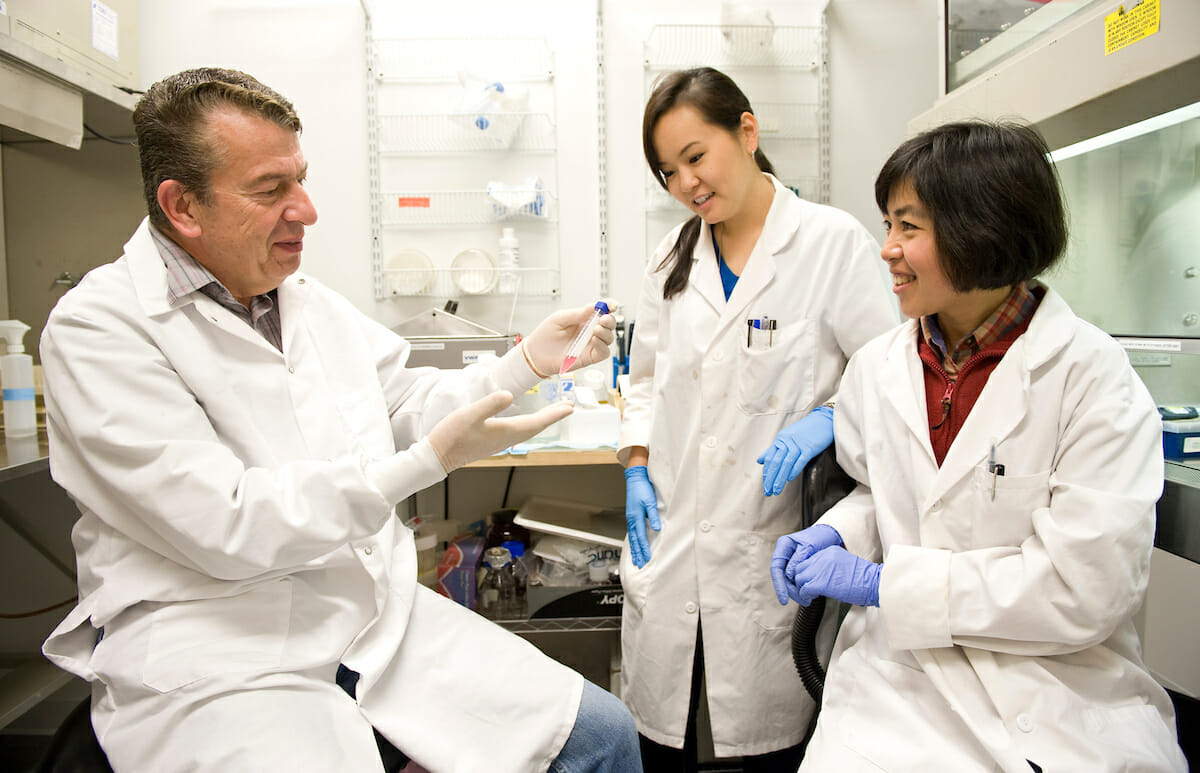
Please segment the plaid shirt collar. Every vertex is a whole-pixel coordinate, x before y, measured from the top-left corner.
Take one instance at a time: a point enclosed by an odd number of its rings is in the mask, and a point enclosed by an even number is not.
[[[199,291],[221,304],[260,332],[278,349],[282,350],[275,291],[255,296],[248,311],[219,281],[214,275],[185,250],[151,224],[150,231],[167,271],[167,292],[169,304],[175,306],[191,293]]]
[[[926,341],[938,354],[944,369],[949,374],[954,374],[972,356],[991,345],[1031,318],[1038,305],[1038,299],[1028,288],[1025,282],[1016,285],[1006,300],[973,331],[959,342],[949,352],[935,314],[920,318],[921,332]]]

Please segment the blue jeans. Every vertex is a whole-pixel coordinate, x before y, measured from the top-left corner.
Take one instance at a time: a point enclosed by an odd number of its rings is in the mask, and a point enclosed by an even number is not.
[[[560,753],[550,765],[548,773],[643,773],[637,731],[632,715],[619,699],[589,681],[585,681],[583,693],[575,724]]]

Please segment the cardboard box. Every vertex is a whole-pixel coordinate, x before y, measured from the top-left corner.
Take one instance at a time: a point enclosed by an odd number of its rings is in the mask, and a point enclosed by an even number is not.
[[[529,615],[531,619],[589,617],[620,617],[623,601],[623,588],[619,583],[576,587],[563,587],[529,586],[527,592]]]
[[[435,590],[470,609],[475,609],[477,573],[485,539],[477,536],[471,536],[458,539],[450,543],[437,565],[437,579]]]

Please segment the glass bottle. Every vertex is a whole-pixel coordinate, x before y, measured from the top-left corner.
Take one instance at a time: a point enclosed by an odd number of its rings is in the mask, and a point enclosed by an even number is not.
[[[480,579],[477,606],[480,613],[493,620],[510,620],[519,618],[520,608],[517,597],[517,582],[510,551],[502,546],[485,549],[483,560],[483,572]]]

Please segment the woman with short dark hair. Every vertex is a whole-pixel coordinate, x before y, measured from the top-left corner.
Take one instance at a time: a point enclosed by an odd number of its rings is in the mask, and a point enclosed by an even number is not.
[[[1153,400],[1113,338],[1075,316],[1060,296],[1033,278],[1060,258],[1067,231],[1057,178],[1042,138],[1031,128],[1009,123],[965,122],[937,127],[902,144],[884,165],[874,189],[888,232],[882,251],[902,310],[912,320],[866,344],[850,361],[839,391],[835,422],[838,461],[860,485],[809,529],[779,539],[770,569],[781,605],[827,596],[855,605],[842,624],[829,666],[820,716],[802,771],[1185,771],[1170,700],[1143,664],[1132,618],[1144,599],[1163,475],[1161,425]]]

